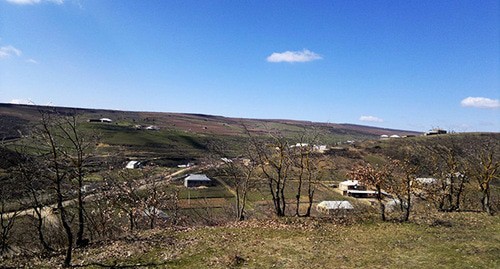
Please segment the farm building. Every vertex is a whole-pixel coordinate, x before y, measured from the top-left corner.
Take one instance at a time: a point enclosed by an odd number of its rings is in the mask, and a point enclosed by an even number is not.
[[[377,191],[369,190],[347,190],[345,195],[348,196],[356,198],[376,198],[378,193]],[[381,191],[381,195],[389,197],[390,196],[387,192]]]
[[[126,166],[127,169],[137,169],[142,167],[142,166],[141,162],[137,161],[129,161]]]
[[[448,134],[447,133],[447,131],[442,129],[436,128],[431,130],[424,134],[427,136],[434,135]]]
[[[89,119],[88,122],[96,122],[107,123],[111,123],[112,121],[111,119],[107,118],[101,118],[99,119]]]
[[[341,190],[343,195],[345,196],[349,190],[366,190],[366,188],[365,186],[360,184],[357,180],[345,180],[347,181],[340,182],[339,185],[339,190]]]
[[[316,207],[317,211],[326,214],[330,214],[334,212],[337,212],[341,210],[351,210],[355,208],[352,205],[349,201],[321,201]]]
[[[191,187],[208,186],[212,185],[212,180],[209,178],[204,174],[191,174],[185,178],[184,181],[184,186],[187,187]]]

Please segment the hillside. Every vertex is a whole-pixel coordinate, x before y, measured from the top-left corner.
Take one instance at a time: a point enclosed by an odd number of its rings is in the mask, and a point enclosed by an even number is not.
[[[63,115],[77,115],[82,122],[86,122],[91,119],[109,118],[113,122],[109,124],[89,124],[92,128],[109,135],[117,136],[116,139],[108,139],[108,144],[127,144],[126,140],[130,140],[128,134],[143,130],[150,126],[158,127],[160,133],[171,138],[175,136],[181,140],[192,140],[194,148],[199,147],[198,143],[202,143],[205,137],[247,137],[245,127],[254,135],[267,134],[271,132],[278,132],[287,137],[292,138],[297,137],[306,130],[317,135],[322,143],[329,144],[352,140],[375,138],[383,134],[416,135],[421,133],[410,131],[389,129],[349,124],[321,123],[316,122],[278,119],[255,119],[235,118],[198,114],[149,112],[140,112],[94,109],[38,106],[30,105],[0,104],[0,137],[4,139],[16,139],[29,132],[31,126],[39,120],[41,111],[57,113]],[[150,140],[154,145],[155,139],[145,136],[145,140]]]

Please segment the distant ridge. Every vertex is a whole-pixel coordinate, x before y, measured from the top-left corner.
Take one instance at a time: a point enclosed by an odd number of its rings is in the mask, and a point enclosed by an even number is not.
[[[315,129],[326,135],[348,135],[356,137],[374,138],[384,134],[391,135],[396,134],[401,136],[408,135],[420,135],[422,132],[375,127],[345,123],[325,123],[299,120],[283,119],[262,119],[234,118],[222,116],[194,113],[150,112],[126,111],[106,109],[78,108],[68,107],[0,103],[0,138],[9,139],[19,137],[29,129],[30,125],[35,123],[40,117],[39,111],[54,112],[66,115],[72,115],[76,114],[83,119],[102,117],[113,119],[113,124],[130,125],[154,125],[163,129],[183,131],[207,135],[245,135],[244,124],[250,132],[263,133],[274,131],[289,134],[298,133],[304,129]]]

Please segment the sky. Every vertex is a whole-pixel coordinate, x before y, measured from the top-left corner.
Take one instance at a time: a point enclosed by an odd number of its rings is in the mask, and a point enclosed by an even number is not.
[[[361,124],[379,127],[419,131],[439,128],[459,132],[500,132],[500,1],[411,1],[378,1],[336,0],[320,1],[210,0],[155,1],[109,0],[0,0],[0,102],[142,111],[199,113],[231,117],[304,120],[320,122]]]

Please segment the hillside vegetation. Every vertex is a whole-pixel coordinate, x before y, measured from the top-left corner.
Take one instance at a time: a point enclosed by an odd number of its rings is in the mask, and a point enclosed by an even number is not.
[[[11,124],[1,129],[4,139],[0,148],[0,267],[13,268],[23,267],[46,268],[64,267],[105,268],[447,268],[496,268],[500,261],[500,229],[498,212],[500,208],[500,133],[455,134],[412,137],[416,133],[359,126],[280,120],[236,119],[206,115],[116,111],[10,105],[0,105],[0,118]],[[187,188],[184,178],[191,173],[204,173],[211,179],[210,184]],[[330,209],[326,212],[316,208],[323,201],[348,201],[354,209]],[[366,197],[360,198],[339,187],[347,179],[359,179],[353,193],[367,189]],[[399,134],[411,137],[380,140],[380,134]],[[141,161],[136,169],[124,169],[129,160]],[[88,122],[99,118],[110,118],[112,122]]]

